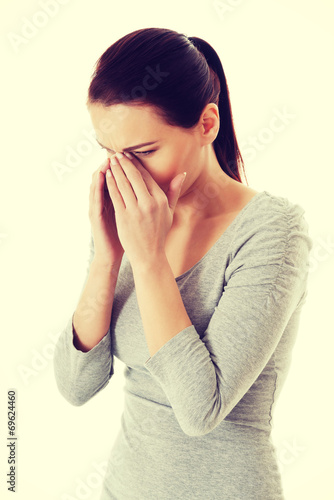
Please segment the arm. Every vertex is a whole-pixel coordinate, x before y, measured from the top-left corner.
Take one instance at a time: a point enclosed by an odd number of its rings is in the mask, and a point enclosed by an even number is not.
[[[94,245],[93,240],[91,236],[89,265],[87,274],[76,310],[69,320],[65,328],[62,332],[57,342],[53,360],[55,376],[58,388],[61,394],[73,405],[82,405],[103,388],[107,385],[113,373],[113,360],[111,352],[110,321],[120,262],[107,268],[94,259]]]
[[[94,348],[107,333],[110,325],[112,308],[120,263],[110,263],[110,265],[105,265],[94,258],[91,263],[89,272],[85,286],[83,290],[78,304],[73,316],[73,323],[74,345],[77,349],[86,352]]]
[[[289,319],[305,293],[308,271],[308,256],[312,243],[307,234],[306,224],[297,207],[290,212],[274,214],[252,232],[251,226],[246,229],[247,237],[232,255],[230,263],[225,272],[225,288],[201,339],[193,324],[187,326],[188,318],[178,291],[172,282],[174,278],[165,264],[152,263],[149,279],[143,271],[134,270],[139,306],[151,355],[144,365],[161,385],[173,408],[179,423],[185,433],[192,436],[203,435],[213,430],[230,412],[254,383],[270,359],[288,323]]]
[[[147,342],[148,347],[151,357],[167,342],[181,331],[192,324],[185,308],[175,279],[165,254],[150,256],[150,260],[143,266],[133,268],[133,273],[137,298]]]

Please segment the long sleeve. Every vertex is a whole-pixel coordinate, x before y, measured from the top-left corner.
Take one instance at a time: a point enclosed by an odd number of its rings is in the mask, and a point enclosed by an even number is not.
[[[82,405],[95,395],[108,384],[110,379],[113,374],[113,357],[111,353],[111,343],[110,326],[107,333],[94,348],[87,352],[83,352],[77,349],[73,343],[73,313],[69,319],[65,328],[61,333],[56,345],[53,360],[54,372],[57,385],[60,392],[68,402],[76,406]],[[87,281],[90,265],[94,256],[94,244],[92,234],[90,240],[90,251],[85,280],[81,292],[82,293]]]
[[[146,361],[145,366],[162,387],[174,411],[180,426],[187,435],[199,436],[210,432],[226,417],[250,388],[264,369],[273,354],[292,315],[305,300],[309,265],[308,259],[312,241],[308,234],[308,226],[303,216],[304,210],[298,205],[281,203],[281,207],[260,218],[260,222],[253,218],[243,218],[241,226],[236,228],[236,235],[231,246],[228,264],[225,270],[223,291],[203,335],[198,334],[194,325],[188,326],[171,339]]]

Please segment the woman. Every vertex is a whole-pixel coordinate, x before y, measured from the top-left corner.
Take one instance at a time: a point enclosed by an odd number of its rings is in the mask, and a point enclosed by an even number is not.
[[[271,434],[273,410],[287,374],[302,307],[306,300],[309,253],[312,245],[302,207],[265,191],[259,192],[242,183],[241,174],[243,163],[235,135],[227,85],[219,57],[207,42],[167,29],[150,28],[138,30],[123,37],[106,50],[99,60],[89,88],[87,105],[98,141],[108,154],[108,159],[92,176],[89,214],[91,225],[90,265],[77,308],[58,340],[54,357],[55,375],[60,392],[73,405],[82,405],[107,385],[114,372],[114,355],[125,364],[125,403],[120,430],[109,457],[101,500],[117,499],[170,500],[174,499],[274,500],[283,499],[281,479]]]

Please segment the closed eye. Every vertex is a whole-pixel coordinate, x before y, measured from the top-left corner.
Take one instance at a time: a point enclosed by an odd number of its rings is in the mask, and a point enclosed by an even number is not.
[[[146,156],[154,152],[156,150],[149,150],[151,151],[138,152],[134,151],[133,153],[135,154],[144,155]]]
[[[154,150],[148,150],[150,151],[139,152],[133,151],[132,153],[136,154],[141,155],[147,156],[156,151]],[[106,149],[106,148],[101,146],[100,148],[102,149]],[[107,151],[111,152],[108,150],[107,150]]]

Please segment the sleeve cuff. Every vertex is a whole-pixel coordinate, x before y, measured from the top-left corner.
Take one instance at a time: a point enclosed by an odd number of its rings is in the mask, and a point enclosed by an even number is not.
[[[182,330],[168,341],[151,357],[143,365],[155,376],[163,378],[164,373],[174,371],[174,367],[179,372],[185,364],[185,358],[191,350],[191,346],[197,345],[200,338],[196,330],[194,325],[191,325]]]
[[[86,352],[84,352],[77,348],[74,344],[74,330],[73,321],[74,313],[73,313],[67,324],[65,331],[65,339],[68,346],[68,350],[73,352],[71,353],[76,356],[88,358],[91,356],[96,356],[100,351],[105,353],[105,350],[110,350],[111,344],[110,326],[106,334],[93,348]]]

